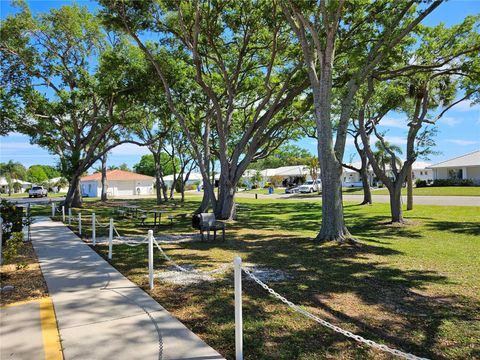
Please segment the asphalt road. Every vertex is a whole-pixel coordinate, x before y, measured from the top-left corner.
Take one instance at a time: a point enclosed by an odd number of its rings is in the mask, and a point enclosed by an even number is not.
[[[60,202],[65,200],[65,198],[63,197],[57,197],[49,198],[51,197],[33,198],[24,197],[18,198],[13,198],[6,196],[4,196],[0,198],[2,199],[6,199],[10,202],[18,204],[27,204],[27,203],[40,205],[41,204],[48,204],[52,202]]]

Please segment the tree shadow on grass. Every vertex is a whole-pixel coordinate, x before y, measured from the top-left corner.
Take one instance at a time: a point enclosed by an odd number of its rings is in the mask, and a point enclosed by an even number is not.
[[[425,225],[432,230],[453,232],[453,233],[469,235],[480,236],[480,222],[466,222],[438,221],[431,221]]]
[[[301,230],[317,232],[319,227],[320,204],[271,203],[267,211],[264,204],[249,205],[250,210],[240,213],[238,222],[227,225],[227,242],[186,243],[166,246],[167,251],[177,262],[192,264],[201,269],[203,264],[213,266],[231,260],[234,254],[240,254],[244,261],[287,272],[291,278],[269,284],[277,291],[295,303],[308,308],[323,318],[372,340],[419,355],[440,359],[454,358],[458,359],[473,358],[479,354],[475,349],[475,323],[480,313],[480,307],[477,300],[460,295],[441,297],[427,294],[429,286],[451,283],[447,277],[434,271],[418,269],[403,269],[394,265],[388,265],[388,256],[399,256],[401,252],[382,245],[394,239],[423,237],[416,226],[391,227],[384,224],[390,218],[381,214],[365,213],[361,207],[348,206],[345,219],[352,234],[369,241],[358,248],[333,244],[319,244],[305,237],[280,233]],[[260,286],[244,278],[244,295],[245,352],[250,359],[295,359],[303,357],[323,358],[326,354],[339,358],[384,358],[379,353],[357,345],[354,341],[290,312],[286,306],[271,297]],[[176,314],[185,324],[228,358],[234,358],[233,282],[231,271],[222,280],[185,287],[162,283],[152,295],[165,307]],[[143,287],[147,264],[146,249],[132,248],[114,255],[114,265],[134,276],[142,276]],[[439,222],[425,222],[432,229],[478,235],[474,223],[453,223],[445,226]],[[446,326],[462,328],[461,332],[444,329]],[[155,266],[162,267],[168,264],[161,262]],[[448,346],[459,349],[449,351]]]
[[[448,283],[448,279],[431,271],[405,270],[387,267],[381,263],[362,261],[363,256],[372,251],[383,254],[396,253],[390,250],[382,250],[372,246],[353,253],[346,248],[330,247],[316,251],[310,248],[311,242],[291,239],[274,239],[276,244],[289,241],[294,243],[305,256],[300,259],[296,258],[297,253],[288,250],[289,257],[285,257],[280,245],[277,253],[270,252],[268,248],[261,253],[256,251],[244,257],[244,261],[265,265],[287,271],[294,278],[269,284],[277,291],[295,303],[307,308],[335,324],[378,342],[423,356],[444,359],[451,357],[437,351],[438,345],[445,341],[441,334],[441,325],[450,322],[471,322],[472,313],[480,311],[470,299],[457,296],[438,298],[422,295],[416,291],[431,283]],[[296,359],[303,354],[330,355],[340,352],[338,357],[357,357],[371,353],[346,338],[291,312],[288,307],[272,297],[256,284],[244,277],[244,295],[245,353],[252,359]],[[211,345],[229,358],[233,358],[234,351],[232,278],[230,274],[219,282],[182,287],[160,284],[168,289],[158,296],[160,303],[172,311],[182,314],[181,318],[194,332],[198,333]],[[343,297],[352,294],[360,306],[358,312],[346,310],[345,305],[356,307],[357,303],[345,304]],[[467,347],[460,357],[473,355],[473,350]],[[184,309],[195,308],[195,313],[185,316]],[[373,308],[363,314],[362,309]],[[264,248],[267,240],[256,240],[264,243]]]
[[[345,246],[329,245],[321,246],[305,238],[293,238],[287,235],[275,236],[253,232],[241,234],[242,238],[255,240],[181,244],[184,249],[195,250],[195,255],[188,253],[174,253],[174,260],[191,264],[220,263],[224,261],[212,258],[211,250],[238,250],[242,255],[244,261],[287,271],[293,278],[269,284],[277,291],[295,303],[310,308],[321,317],[370,339],[420,355],[441,359],[473,357],[473,350],[467,346],[457,357],[438,351],[438,347],[446,340],[440,332],[444,323],[468,324],[467,332],[471,330],[472,315],[480,312],[478,305],[473,300],[459,296],[438,298],[421,294],[422,289],[431,284],[449,284],[447,278],[432,271],[411,269],[405,270],[388,266],[381,262],[369,259],[370,255],[390,256],[401,254],[396,250],[374,245],[365,245],[358,249]],[[375,357],[379,355],[356,345],[342,336],[289,312],[288,308],[269,296],[261,287],[245,278],[244,291],[245,350],[251,359],[295,359],[304,354],[342,354],[347,357]],[[156,296],[161,304],[180,315],[181,320],[210,344],[229,358],[233,358],[234,348],[232,293],[233,284],[230,272],[222,281],[183,287],[161,284],[162,294]],[[115,265],[121,268],[146,267],[145,249],[125,248],[118,255]],[[195,308],[194,313],[185,314],[185,309]],[[349,311],[348,307],[359,307],[358,311]],[[348,296],[353,296],[354,302],[349,304]],[[176,245],[169,248],[174,252]]]

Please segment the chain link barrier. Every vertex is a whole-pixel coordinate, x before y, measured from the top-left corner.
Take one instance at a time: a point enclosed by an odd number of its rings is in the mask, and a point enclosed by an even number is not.
[[[178,270],[182,272],[191,273],[199,275],[208,275],[219,274],[227,271],[231,266],[231,264],[227,263],[222,265],[218,268],[210,271],[202,271],[194,269],[190,270],[183,267],[179,265],[168,256],[161,247],[155,238],[153,240],[156,246],[164,258],[169,262]]]
[[[416,356],[410,353],[405,353],[396,349],[391,348],[385,345],[377,343],[371,340],[366,339],[361,336],[348,331],[330,323],[307,311],[301,308],[278,293],[259,279],[250,271],[242,267],[243,272],[264,289],[273,296],[297,312],[330,329],[343,335],[382,351],[407,359],[414,360],[429,360],[429,359]]]

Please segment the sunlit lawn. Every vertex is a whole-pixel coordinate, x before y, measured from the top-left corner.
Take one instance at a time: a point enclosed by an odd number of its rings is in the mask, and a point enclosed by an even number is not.
[[[411,222],[409,226],[395,227],[388,224],[389,214],[387,203],[364,207],[348,203],[345,208],[347,225],[363,246],[359,248],[331,243],[321,244],[313,241],[320,224],[320,202],[312,201],[237,199],[243,205],[238,214],[238,221],[227,225],[227,241],[163,245],[169,255],[181,264],[190,264],[199,269],[212,269],[240,254],[243,261],[285,271],[291,279],[269,283],[278,292],[328,321],[373,340],[422,356],[438,359],[471,359],[479,356],[480,342],[480,260],[480,207],[417,206],[405,215]],[[387,358],[384,354],[361,345],[294,313],[251,281],[244,281],[244,342],[246,359],[339,359]],[[112,264],[144,289],[209,344],[228,358],[234,358],[233,278],[231,273],[219,276],[217,282],[186,286],[157,282],[154,291],[148,291],[146,246],[133,248],[115,244]],[[89,214],[93,209],[102,223],[106,223],[112,211],[99,202],[87,202],[82,212],[84,218],[84,234],[90,237]],[[192,232],[189,218],[176,218],[171,228],[166,223],[154,230],[158,239],[162,233]],[[146,234],[148,228],[131,219],[119,220],[115,221],[121,234]],[[189,197],[184,205],[166,206],[165,210],[172,214],[188,214],[198,206],[199,197]],[[157,255],[156,268],[160,271],[171,268]],[[144,208],[154,207],[153,200],[134,201]],[[97,246],[99,253],[105,257],[107,246]],[[106,236],[106,230],[97,230],[97,234]]]
[[[457,186],[453,186],[449,187],[435,187],[413,188],[413,195],[430,196],[480,196],[480,186],[467,186],[463,187]],[[343,193],[352,194],[363,194],[363,189],[359,188],[345,188]],[[388,195],[389,193],[386,188],[381,188],[379,189],[372,189],[372,195]],[[407,191],[404,187],[401,194],[406,195]]]

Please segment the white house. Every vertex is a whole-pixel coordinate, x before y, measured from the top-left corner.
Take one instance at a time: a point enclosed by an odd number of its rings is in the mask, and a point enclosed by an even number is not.
[[[471,179],[475,184],[480,185],[480,150],[479,150],[457,157],[429,166],[429,167],[433,172],[433,179]]]
[[[291,166],[285,166],[277,168],[273,168],[261,170],[260,173],[262,180],[259,185],[262,187],[264,186],[265,182],[270,181],[270,178],[274,176],[283,178],[283,181],[289,183],[295,183],[296,179],[303,178],[310,178],[309,171],[308,167],[304,165],[295,165]],[[252,186],[250,179],[256,174],[257,170],[250,169],[244,172],[243,178],[248,185]]]
[[[412,169],[412,178],[414,183],[418,179],[428,181],[433,181],[433,170],[429,168],[430,164],[423,162],[414,162]],[[360,174],[353,170],[344,167],[342,177],[342,182],[344,187],[350,187],[354,184],[358,185],[361,181]],[[369,167],[368,173],[368,177],[370,186],[374,186],[376,182],[376,177],[371,167]],[[351,165],[357,168],[361,168],[361,162],[355,162],[351,164]],[[389,171],[389,166],[387,166],[387,175]]]
[[[63,179],[62,177],[57,177],[55,178],[49,179],[48,182],[49,188],[51,188],[55,193],[64,192],[68,192],[68,183],[67,181],[67,186],[63,187],[60,187],[56,186],[59,181]]]
[[[32,183],[25,181],[17,179],[13,179],[11,180],[12,186],[14,183],[18,183],[22,186],[20,192],[22,193],[26,192],[26,190],[32,186]],[[0,193],[8,193],[8,188],[9,188],[7,179],[4,177],[0,177]],[[13,188],[11,192],[15,192]]]
[[[148,195],[153,193],[154,178],[152,177],[127,171],[119,170],[113,170],[106,173],[107,187],[107,195],[111,197],[134,195]],[[101,195],[101,172],[98,172],[91,175],[85,176],[80,179],[80,181],[82,196],[91,197],[96,197]]]
[[[201,174],[202,173],[199,173],[191,172],[188,177],[188,179],[185,185],[190,185],[196,183],[200,183],[200,185],[203,181],[203,178]],[[163,177],[163,180],[167,187],[171,187],[173,183],[174,178],[172,173],[172,175],[168,175]],[[184,172],[183,177],[184,180],[186,178],[186,174]],[[176,176],[177,176],[178,179],[178,173]]]

